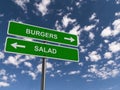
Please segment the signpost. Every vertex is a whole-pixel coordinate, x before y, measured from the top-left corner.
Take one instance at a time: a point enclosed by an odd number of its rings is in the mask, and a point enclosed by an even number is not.
[[[59,32],[55,30],[52,30],[45,28],[40,27],[27,24],[19,23],[11,21],[9,23],[8,30],[8,34],[21,36],[26,37],[34,38],[35,39],[44,40],[50,42],[59,43],[73,46],[77,46],[78,44],[78,40],[76,35],[66,33],[62,32]]]
[[[27,54],[32,55],[43,57],[48,57],[56,59],[65,60],[78,62],[78,50],[76,49],[63,47],[61,46],[56,46],[54,45],[41,43],[33,42],[22,40],[11,38],[7,38],[6,43],[5,51],[15,53]]]
[[[5,51],[7,52],[23,54],[39,56],[40,57],[42,57],[42,71],[41,86],[41,90],[45,90],[45,78],[46,62],[45,58],[50,58],[64,60],[78,62],[79,60],[79,58],[78,49],[68,47],[58,46],[50,44],[37,42],[29,41],[22,40],[8,37],[6,40],[5,47]],[[44,40],[44,42],[51,42],[63,44],[73,46],[78,46],[78,37],[75,35],[70,34],[62,32],[57,32],[59,31],[52,30],[45,28],[40,27],[27,24],[19,23],[11,21],[9,23],[8,30],[8,34],[17,36],[26,37],[32,38],[40,40]]]

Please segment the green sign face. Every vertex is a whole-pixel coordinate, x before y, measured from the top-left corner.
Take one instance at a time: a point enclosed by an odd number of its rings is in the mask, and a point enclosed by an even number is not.
[[[11,21],[10,23],[9,21],[8,34],[15,35],[17,35],[26,37],[30,37],[31,38],[43,40],[51,42],[59,43],[73,46],[77,46],[78,44],[78,40],[76,35],[66,33],[55,31],[57,30],[52,30],[45,28],[35,26],[21,23],[19,23]]]
[[[60,59],[65,60],[78,62],[79,57],[78,52],[78,50],[77,49],[69,48],[58,46],[53,45],[45,43],[44,44],[42,43],[27,41],[17,39],[11,38],[7,38],[6,40],[5,51],[8,52],[16,53],[25,54],[38,56],[43,57],[48,57],[56,59]]]

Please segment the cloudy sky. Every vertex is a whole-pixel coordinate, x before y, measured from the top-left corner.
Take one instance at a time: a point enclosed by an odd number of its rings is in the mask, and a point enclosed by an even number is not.
[[[74,34],[79,36],[79,47],[78,45],[79,53],[79,62],[73,62],[58,60],[47,59],[46,66],[47,66],[46,75],[46,90],[119,90],[120,86],[120,0],[0,0],[0,90],[40,90],[41,85],[41,63],[42,61],[40,57],[8,53],[4,52],[5,40],[7,36],[7,29],[9,20],[39,26],[52,29],[63,32]],[[27,38],[20,38],[27,40],[34,41],[33,39]]]

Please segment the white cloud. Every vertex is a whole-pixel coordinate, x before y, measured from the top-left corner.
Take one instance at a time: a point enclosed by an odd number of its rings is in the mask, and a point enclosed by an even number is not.
[[[116,41],[115,41],[109,44],[109,50],[114,53],[119,52],[120,50],[120,43]]]
[[[116,12],[115,15],[115,16],[120,17],[120,12]]]
[[[52,69],[53,67],[53,65],[51,63],[47,62],[46,61],[46,65],[47,69]]]
[[[86,82],[92,82],[94,80],[88,79],[87,78]]]
[[[21,74],[27,74],[32,77],[33,80],[35,80],[37,76],[37,73],[32,71],[27,71],[23,70],[22,69]]]
[[[7,58],[9,59],[3,62],[5,64],[11,64],[17,66],[18,66],[18,63],[16,58],[12,56],[10,56]]]
[[[57,73],[61,73],[62,71],[61,70],[57,70]]]
[[[15,80],[16,76],[17,75],[13,74],[9,76],[12,82],[15,82],[16,80],[16,78]]]
[[[89,38],[92,40],[93,40],[95,36],[91,31],[89,34]]]
[[[110,59],[107,63],[107,65],[114,65],[115,66],[116,65],[115,61],[111,60]]]
[[[63,72],[61,71],[63,70],[58,70],[54,72],[55,74],[53,75],[59,75],[61,77],[64,75],[66,75],[66,71],[65,73]]]
[[[68,73],[68,75],[72,75],[79,74],[81,72],[78,70],[76,71],[72,71]]]
[[[26,10],[27,9],[26,4],[30,2],[30,0],[11,0],[14,2],[24,10]]]
[[[109,40],[104,40],[105,43],[109,43]]]
[[[18,59],[17,57],[9,56],[8,59],[3,62],[5,64],[11,64],[16,66],[17,68],[19,64]]]
[[[25,74],[25,71],[23,70],[22,69],[21,74]]]
[[[53,74],[49,75],[52,77],[55,77],[55,75]]]
[[[107,52],[104,54],[104,58],[108,59],[112,58],[112,53],[111,52]]]
[[[120,19],[115,20],[112,24],[114,26],[113,35],[113,36],[117,36],[116,35],[120,34]]]
[[[48,8],[47,8],[51,2],[51,0],[42,0],[42,2],[40,3],[35,3],[35,5],[37,8],[42,14],[42,16],[46,15],[48,12]]]
[[[35,59],[35,56],[29,55],[25,55],[25,60],[31,60]]]
[[[116,4],[120,4],[120,0],[115,0],[116,2]]]
[[[89,78],[102,78],[102,79],[107,79],[112,77],[116,77],[117,75],[119,75],[120,71],[119,71],[119,67],[118,66],[117,63],[115,63],[115,61],[112,60],[109,60],[106,64],[103,65],[101,68],[100,65],[90,65],[88,71],[90,74],[88,74],[86,76],[84,76],[84,78],[88,78],[89,77]],[[90,75],[90,77],[89,76]],[[111,67],[110,66],[111,66]],[[92,74],[91,74],[92,73]],[[92,75],[92,76],[91,76]]]
[[[81,6],[81,4],[82,0],[77,1],[79,2],[75,2],[75,4],[79,9]]]
[[[72,28],[69,33],[77,35],[79,35],[80,31],[79,32],[80,26],[81,25],[77,25],[76,20],[77,19],[73,19],[68,16],[72,13],[70,13],[68,14],[63,16],[62,20],[60,21],[57,20],[55,23],[55,27],[58,31],[65,32],[65,30],[64,29],[68,27],[70,25],[72,25]]]
[[[100,60],[101,58],[100,54],[99,54],[95,51],[91,51],[93,52],[89,53],[89,57],[92,62],[96,62]]]
[[[0,14],[0,17],[4,17],[4,14]]]
[[[72,62],[67,61],[66,63],[65,61],[65,65],[68,65],[72,63]]]
[[[55,29],[56,27],[57,31],[61,31],[63,29],[62,24],[61,26],[58,20],[55,22]]]
[[[77,20],[69,18],[68,15],[65,15],[62,20],[63,25],[65,28],[70,24],[75,22]]]
[[[107,79],[113,76],[115,76],[115,74],[113,73],[114,72],[108,69],[109,70],[105,71],[106,68],[104,66],[103,69],[102,67],[100,71],[99,69],[97,73],[96,73],[99,77],[103,79]]]
[[[8,79],[8,77],[7,76],[3,76],[2,79],[3,81],[7,81]]]
[[[101,34],[102,37],[106,37],[111,36],[112,32],[110,27],[108,27],[104,29]]]
[[[81,62],[78,63],[79,66],[83,66],[84,64]]]
[[[84,78],[93,78],[93,75],[91,74],[86,74],[81,76]]]
[[[6,74],[6,70],[2,69],[0,71],[0,75],[5,75]]]
[[[104,31],[101,32],[101,36],[104,37],[115,36],[119,34],[120,34],[120,19],[116,19],[118,20],[114,20],[113,24],[112,22],[113,29],[112,30],[110,26],[109,26],[102,30]]]
[[[89,19],[89,21],[94,21],[96,25],[98,23],[99,23],[100,20],[96,18],[96,13],[93,13]]]
[[[42,72],[42,64],[38,64],[35,70],[31,71],[33,70],[23,70],[22,69],[21,74],[27,74],[27,75],[32,77],[33,80],[35,80],[38,75],[38,74]],[[53,69],[53,65],[51,63],[47,62],[46,63],[46,73],[49,72],[49,69]],[[52,74],[51,77],[54,77]],[[27,62],[28,66],[29,66],[29,64]],[[30,65],[30,66],[31,66],[32,65]]]
[[[76,26],[74,26],[72,30],[71,29],[69,33],[71,34],[78,35],[80,34],[79,28],[80,30],[80,26],[78,25]]]
[[[93,13],[89,19],[90,21],[95,19],[96,17],[96,13]]]
[[[40,65],[37,65],[37,72],[40,72],[41,74],[42,70],[42,64],[38,64]]]
[[[46,69],[53,69],[53,65],[51,63],[47,62],[46,63]],[[37,73],[41,72],[40,73],[43,71],[42,70],[42,64],[38,64],[40,65],[37,65]],[[48,72],[47,70],[46,72]]]
[[[32,67],[32,64],[29,62],[24,62],[24,65],[30,68]]]
[[[97,50],[101,50],[101,49],[103,46],[102,42],[101,44],[100,42],[99,47]]]
[[[88,31],[93,30],[91,29],[95,28],[96,25],[92,24],[88,26],[85,26],[83,29],[83,30]]]
[[[86,49],[85,46],[80,46],[80,52],[82,52],[82,53],[87,51],[87,47]]]
[[[3,52],[0,52],[0,59],[4,59],[4,57],[5,57]]]
[[[115,77],[120,73],[118,69],[113,69],[110,74],[113,76],[111,77]]]
[[[7,87],[11,85],[7,82],[12,82],[14,78],[14,81],[16,81],[16,77],[11,78],[11,75],[13,74],[7,73],[5,69],[0,69],[0,87]],[[15,74],[14,73],[14,75],[15,75]]]
[[[26,72],[29,73],[27,74],[31,76],[33,80],[35,80],[37,75],[35,75],[37,74],[31,71]]]
[[[85,60],[88,61],[89,59],[89,57],[87,56],[85,56]]]
[[[17,55],[15,56],[9,56],[8,59],[3,62],[4,64],[8,64],[15,65],[13,66],[19,67],[19,66],[21,63],[26,61],[29,60],[35,59],[35,57],[30,55],[26,55],[24,56],[26,57],[22,58],[23,55]]]
[[[68,11],[72,11],[73,9],[73,7],[69,7],[68,5],[67,9]],[[63,13],[59,13],[59,15],[61,14]]]
[[[95,73],[97,72],[97,68],[96,70],[97,65],[90,65],[90,69],[89,67],[88,72]]]
[[[120,53],[118,53],[115,58],[115,60],[120,60]]]
[[[10,86],[10,84],[6,82],[0,82],[0,87],[6,87]]]

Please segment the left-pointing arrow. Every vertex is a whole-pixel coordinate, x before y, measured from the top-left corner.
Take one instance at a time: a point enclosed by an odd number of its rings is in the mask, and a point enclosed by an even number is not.
[[[10,45],[16,49],[17,49],[17,47],[21,48],[25,48],[25,46],[23,45],[18,45],[18,43],[16,42],[14,43],[13,43]]]

